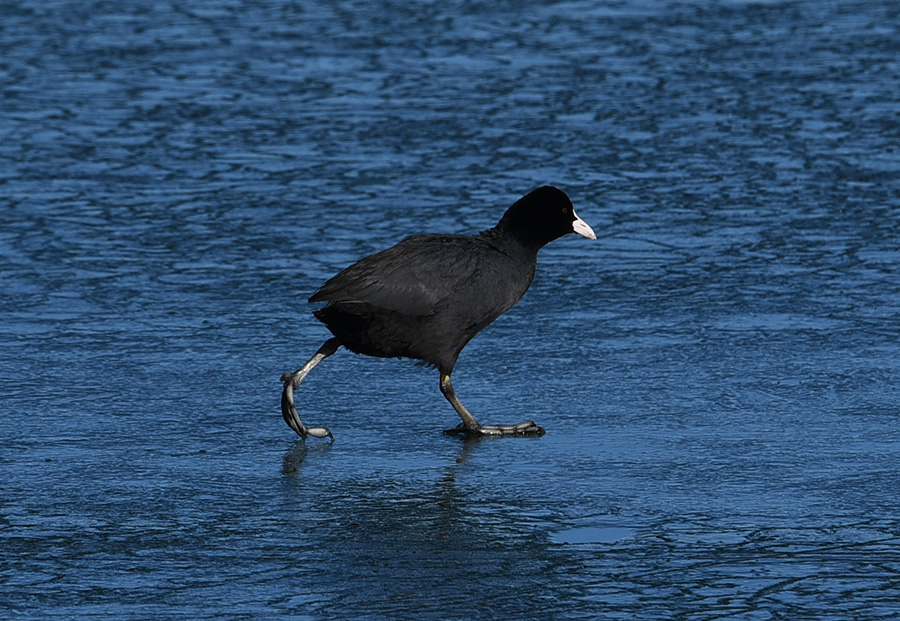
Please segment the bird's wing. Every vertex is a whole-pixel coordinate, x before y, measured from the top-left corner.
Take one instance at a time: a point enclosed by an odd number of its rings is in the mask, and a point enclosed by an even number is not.
[[[448,235],[420,235],[406,238],[393,247],[366,257],[340,272],[325,283],[309,298],[309,302],[363,302],[409,315],[427,315],[435,311],[442,301],[457,292],[478,273],[479,255],[484,252],[484,245],[474,238]]]

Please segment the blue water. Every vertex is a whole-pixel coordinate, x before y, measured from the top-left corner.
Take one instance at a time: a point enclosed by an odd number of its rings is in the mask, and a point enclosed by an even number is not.
[[[894,2],[413,2],[61,2],[0,2],[0,608],[3,618],[418,618],[701,619],[896,618],[900,606],[900,5]],[[356,259],[416,232],[475,232],[492,225],[514,199],[544,182],[563,187],[600,240],[567,237],[542,251],[537,278],[523,301],[474,340],[462,355],[453,380],[463,402],[485,423],[535,419],[547,436],[466,443],[439,433],[459,421],[438,390],[438,373],[405,361],[367,359],[341,351],[316,370],[296,394],[305,423],[329,426],[338,441],[301,443],[280,419],[278,376],[303,364],[328,335],[304,302],[322,281]]]

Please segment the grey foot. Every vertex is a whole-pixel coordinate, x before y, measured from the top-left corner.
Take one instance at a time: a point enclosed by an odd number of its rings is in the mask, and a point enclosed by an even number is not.
[[[484,425],[478,424],[472,427],[467,427],[461,424],[455,428],[444,430],[444,433],[450,435],[462,435],[470,438],[483,437],[538,437],[546,434],[545,430],[532,421],[527,421],[514,425]]]
[[[492,437],[510,437],[523,436],[538,437],[545,434],[545,430],[537,425],[532,420],[513,425],[481,425],[460,401],[455,393],[449,373],[442,372],[440,387],[442,393],[451,404],[462,419],[462,423],[458,426],[443,432],[450,435],[461,435],[469,438]]]
[[[330,430],[324,427],[307,427],[302,423],[295,405],[293,396],[294,392],[296,378],[296,374],[291,374],[287,373],[281,376],[281,381],[284,382],[284,388],[281,399],[281,408],[283,417],[288,426],[298,434],[304,440],[309,436],[320,438],[330,438],[334,443],[334,437]]]
[[[324,343],[310,360],[294,373],[284,373],[280,379],[284,386],[281,398],[281,407],[283,418],[288,426],[304,440],[309,436],[320,438],[329,438],[334,442],[334,436],[326,427],[307,427],[302,423],[294,401],[294,392],[313,369],[326,358],[335,353],[342,343],[336,338],[330,338]]]

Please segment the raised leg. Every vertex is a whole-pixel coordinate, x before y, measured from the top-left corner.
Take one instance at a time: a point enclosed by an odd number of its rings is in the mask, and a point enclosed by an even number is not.
[[[453,388],[450,375],[442,373],[440,385],[441,392],[454,408],[463,421],[459,426],[443,431],[447,434],[464,435],[471,437],[492,436],[542,436],[546,431],[537,425],[532,420],[513,425],[481,425],[458,399]]]
[[[302,423],[295,405],[293,394],[309,373],[326,358],[335,353],[341,344],[338,338],[334,337],[327,340],[310,360],[294,373],[284,373],[279,380],[285,383],[281,399],[281,406],[283,418],[289,427],[305,440],[308,435],[319,438],[329,437],[334,442],[334,436],[326,427],[307,427]]]

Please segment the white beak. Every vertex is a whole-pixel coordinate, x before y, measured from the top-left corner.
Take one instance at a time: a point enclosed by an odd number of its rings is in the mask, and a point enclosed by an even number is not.
[[[583,220],[575,214],[573,209],[573,216],[575,216],[575,220],[572,224],[573,232],[583,236],[589,239],[596,240],[596,235],[589,225]]]

